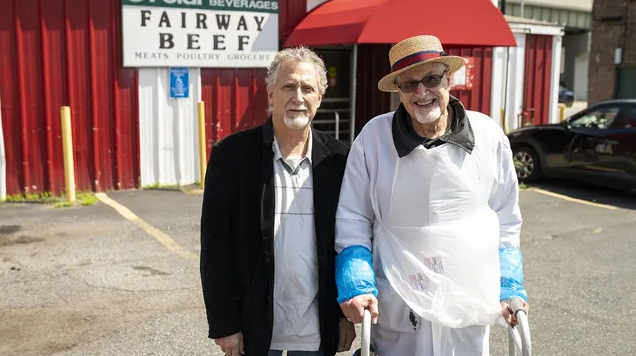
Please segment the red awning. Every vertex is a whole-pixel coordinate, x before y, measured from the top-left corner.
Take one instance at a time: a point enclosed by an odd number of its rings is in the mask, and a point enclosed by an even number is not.
[[[516,46],[515,38],[505,18],[490,0],[331,0],[320,5],[308,14],[295,28],[284,43],[285,47],[301,45],[312,46],[364,43],[376,43],[393,44],[412,36],[428,34],[437,36],[444,45],[483,46],[493,47],[498,46]]]

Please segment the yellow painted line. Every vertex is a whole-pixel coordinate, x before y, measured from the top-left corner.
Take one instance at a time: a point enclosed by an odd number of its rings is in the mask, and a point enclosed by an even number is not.
[[[116,210],[118,212],[125,218],[136,224],[170,250],[178,254],[185,259],[194,260],[198,260],[198,255],[186,250],[179,245],[168,235],[150,225],[140,218],[129,209],[113,200],[104,193],[96,193],[95,195],[100,201]]]
[[[585,200],[574,198],[564,195],[548,191],[538,188],[529,188],[525,190],[532,191],[549,196],[562,199],[568,201],[595,207],[607,209],[612,210],[618,210],[619,208],[615,206],[610,205],[591,202]]]

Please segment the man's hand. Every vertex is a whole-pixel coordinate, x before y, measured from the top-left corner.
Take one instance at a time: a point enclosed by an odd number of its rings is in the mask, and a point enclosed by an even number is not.
[[[516,325],[518,325],[518,321],[514,314],[510,311],[508,302],[506,301],[502,301],[500,302],[502,309],[502,314],[507,324]],[[527,315],[529,310],[529,306],[526,302],[522,300],[523,306]]]
[[[244,355],[243,338],[242,331],[233,335],[229,336],[223,338],[215,339],[215,343],[220,346],[223,352],[228,356],[235,356]]]
[[[362,322],[365,308],[368,308],[371,313],[372,323],[375,324],[377,323],[378,315],[378,302],[373,294],[363,294],[365,295],[360,295],[345,301],[340,304],[343,313],[352,323],[357,324]]]
[[[340,318],[338,327],[339,331],[338,347],[337,351],[340,352],[349,351],[351,347],[352,343],[356,337],[356,334],[354,324],[349,321],[345,318]]]

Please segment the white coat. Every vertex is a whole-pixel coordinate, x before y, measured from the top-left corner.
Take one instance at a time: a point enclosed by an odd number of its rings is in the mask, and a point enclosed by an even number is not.
[[[498,248],[519,248],[519,235],[522,221],[518,204],[518,185],[508,139],[492,118],[477,112],[462,109],[457,114],[465,115],[474,134],[474,148],[471,153],[457,145],[448,143],[428,149],[420,145],[401,159],[397,153],[392,131],[393,112],[376,117],[366,124],[351,148],[342,185],[336,223],[336,249],[338,253],[350,246],[364,246],[372,251],[379,304],[379,320],[372,330],[372,345],[380,356],[469,356],[488,355],[489,326],[500,317]]]

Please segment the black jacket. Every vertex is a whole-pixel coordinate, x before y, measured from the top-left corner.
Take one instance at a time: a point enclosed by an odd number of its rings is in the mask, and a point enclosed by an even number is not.
[[[232,335],[240,331],[243,333],[246,356],[266,356],[270,347],[273,325],[274,254],[273,245],[274,232],[273,137],[271,117],[264,125],[228,136],[213,146],[207,169],[201,219],[201,253],[200,268],[203,292],[209,327],[209,337],[214,339]],[[347,146],[326,134],[313,130],[312,155],[314,195],[314,216],[317,241],[319,280],[319,290],[318,294],[321,347],[325,356],[333,356],[337,350],[338,334],[338,322],[342,314],[336,299],[334,231],[336,210],[348,151]]]

